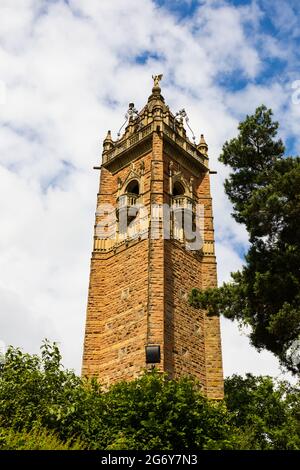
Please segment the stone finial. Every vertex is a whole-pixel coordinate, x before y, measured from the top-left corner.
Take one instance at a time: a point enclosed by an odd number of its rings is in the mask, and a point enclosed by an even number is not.
[[[200,141],[197,147],[198,147],[199,150],[205,155],[207,155],[208,150],[208,146],[206,142],[203,134],[201,134],[200,139]]]
[[[104,141],[104,142],[108,141],[112,141],[111,131],[109,129],[105,138]]]
[[[113,142],[110,129],[107,133],[107,134],[103,142],[104,151],[110,150],[113,146]]]

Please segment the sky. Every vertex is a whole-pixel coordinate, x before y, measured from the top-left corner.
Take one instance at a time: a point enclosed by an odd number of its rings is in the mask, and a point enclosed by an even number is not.
[[[240,269],[248,244],[247,232],[231,218],[231,206],[223,190],[223,183],[229,171],[218,160],[223,143],[236,135],[238,122],[262,103],[273,109],[275,118],[280,121],[280,137],[286,142],[286,154],[297,155],[300,149],[300,14],[297,0],[181,0],[0,0],[0,331],[0,344],[19,346],[31,353],[37,353],[44,337],[59,342],[65,366],[80,372],[96,199],[99,174],[91,168],[101,163],[102,141],[110,128],[114,139],[123,122],[129,101],[141,110],[151,92],[153,74],[163,73],[162,92],[173,113],[184,107],[197,140],[203,132],[209,147],[210,167],[218,173],[211,176],[219,283],[230,279],[230,272]],[[251,373],[290,378],[282,373],[274,356],[267,352],[258,353],[249,343],[246,331],[240,331],[236,323],[221,319],[224,375]]]

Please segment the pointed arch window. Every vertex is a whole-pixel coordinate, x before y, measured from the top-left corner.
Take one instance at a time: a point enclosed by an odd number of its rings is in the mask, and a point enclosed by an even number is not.
[[[184,186],[180,181],[176,181],[173,186],[173,197],[180,196],[185,194],[185,190]]]

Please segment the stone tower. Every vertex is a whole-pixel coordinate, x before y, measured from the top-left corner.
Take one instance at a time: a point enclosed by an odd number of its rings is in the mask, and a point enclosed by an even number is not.
[[[199,144],[192,143],[187,136],[183,121],[186,116],[184,109],[175,115],[171,113],[162,96],[159,81],[162,76],[155,76],[152,92],[145,107],[138,113],[133,104],[129,105],[125,132],[117,141],[113,141],[109,131],[103,143],[103,155],[97,204],[94,245],[92,253],[82,375],[95,376],[106,385],[122,379],[130,379],[139,375],[146,367],[145,346],[150,345],[160,346],[160,362],[156,367],[168,373],[171,378],[186,375],[195,376],[202,384],[204,393],[211,398],[223,398],[223,382],[219,319],[189,305],[188,296],[193,287],[203,288],[216,286],[216,263],[214,251],[214,236],[207,150],[207,145],[202,134]],[[185,227],[191,225],[191,234]]]

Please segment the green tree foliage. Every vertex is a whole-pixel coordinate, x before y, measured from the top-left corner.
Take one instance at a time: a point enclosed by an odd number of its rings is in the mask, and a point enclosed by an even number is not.
[[[155,371],[143,375],[139,378],[130,382],[119,382],[104,391],[96,382],[79,378],[71,371],[62,369],[60,355],[57,345],[44,342],[41,356],[25,354],[18,349],[9,348],[0,375],[0,449],[78,449],[135,450],[270,449],[300,449],[300,390],[283,382],[277,384],[267,377],[255,377],[248,375],[246,379],[235,375],[225,381],[225,401],[210,401],[202,395],[198,383],[190,379],[168,380],[166,376]]]
[[[233,205],[233,217],[240,223],[244,223],[249,235],[250,247],[245,259],[245,265],[242,270],[231,274],[233,280],[217,288],[204,291],[193,289],[189,299],[193,305],[200,308],[207,308],[211,315],[222,314],[229,319],[236,320],[251,327],[250,340],[258,350],[265,348],[275,354],[284,366],[296,374],[300,372],[300,364],[296,349],[300,354],[300,173],[300,158],[284,157],[284,147],[281,140],[275,140],[279,123],[272,121],[272,111],[261,105],[256,111],[254,115],[246,117],[245,121],[239,124],[239,135],[225,144],[219,160],[231,168],[231,173],[225,183],[225,190]]]
[[[79,442],[74,442],[73,438],[70,442],[62,442],[54,432],[50,432],[38,427],[28,431],[25,430],[21,431],[17,431],[11,428],[0,428],[0,450],[83,450],[84,446]]]
[[[200,392],[198,385],[190,379],[184,378],[177,380],[168,380],[165,376],[155,372],[148,374],[144,374],[141,378],[131,382],[121,382],[113,386],[106,395],[106,402],[110,411],[106,424],[110,436],[105,442],[110,443],[108,448],[117,448],[122,442],[127,448],[147,450],[152,449],[221,449],[232,448],[233,440],[230,436],[229,416],[223,404],[207,400]]]
[[[203,397],[197,384],[188,378],[172,381],[157,372],[147,373],[132,382],[120,382],[105,391],[94,381],[83,380],[70,371],[64,370],[61,366],[61,358],[57,345],[44,342],[41,357],[22,353],[19,349],[9,348],[0,375],[0,437],[0,446],[13,446],[28,433],[32,436],[35,428],[44,429],[48,437],[50,447],[56,445],[51,439],[57,438],[62,445],[73,446],[79,445],[89,449],[138,449],[142,450],[161,449],[215,449],[234,448],[234,436],[230,434],[229,415],[223,403],[212,402]],[[8,438],[8,443],[3,444],[3,436]]]
[[[256,377],[248,373],[246,378],[235,375],[225,380],[225,402],[232,418],[232,423],[239,431],[239,449],[274,450],[296,450],[300,449],[300,391],[299,387],[293,386],[286,382],[277,382],[270,377]]]

